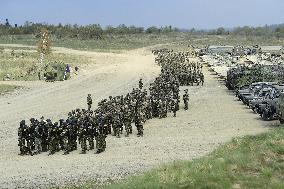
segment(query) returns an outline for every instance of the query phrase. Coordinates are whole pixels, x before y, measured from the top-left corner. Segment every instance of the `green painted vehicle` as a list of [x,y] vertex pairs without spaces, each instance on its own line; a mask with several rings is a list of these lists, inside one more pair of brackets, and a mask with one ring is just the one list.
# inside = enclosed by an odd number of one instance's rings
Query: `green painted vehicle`
[[54,62],[47,64],[44,68],[44,76],[46,81],[61,81],[65,80],[69,78],[66,73],[66,67],[67,65],[61,62]]
[[280,93],[279,99],[278,99],[276,107],[276,113],[281,124],[283,124],[284,122],[284,93]]

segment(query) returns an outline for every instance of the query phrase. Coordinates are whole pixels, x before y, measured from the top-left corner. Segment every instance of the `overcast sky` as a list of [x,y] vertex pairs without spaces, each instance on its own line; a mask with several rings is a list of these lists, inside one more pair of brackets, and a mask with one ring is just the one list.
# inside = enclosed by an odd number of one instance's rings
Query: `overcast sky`
[[209,29],[221,26],[228,28],[247,25],[254,26],[262,26],[266,24],[277,24],[284,23],[284,0],[0,0],[0,22],[3,23],[5,18],[9,18],[11,24],[22,24],[26,21],[39,22],[45,22],[55,24],[61,23],[66,24],[66,23],[83,25],[87,24],[98,23],[103,26],[110,25],[117,25],[121,24],[141,26],[145,27],[154,25],[158,26],[171,25],[181,28],[188,28]]

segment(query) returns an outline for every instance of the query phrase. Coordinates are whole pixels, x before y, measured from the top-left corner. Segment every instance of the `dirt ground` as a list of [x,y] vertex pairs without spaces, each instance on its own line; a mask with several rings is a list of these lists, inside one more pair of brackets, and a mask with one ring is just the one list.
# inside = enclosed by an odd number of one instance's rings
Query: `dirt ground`
[[190,96],[190,107],[188,111],[181,110],[177,113],[177,117],[173,118],[171,114],[166,119],[154,119],[147,122],[144,126],[145,137],[139,139],[134,135],[127,138],[116,138],[111,136],[107,136],[107,151],[98,155],[91,151],[84,155],[78,150],[66,156],[62,152],[49,156],[45,153],[34,156],[18,156],[19,150],[17,143],[17,129],[21,120],[34,117],[39,119],[42,115],[53,120],[65,119],[68,112],[76,108],[86,108],[86,97],[88,93],[92,94],[94,104],[110,95],[121,95],[131,91],[132,87],[137,87],[139,78],[143,78],[144,83],[148,84],[160,73],[160,68],[154,62],[154,57],[147,48],[129,51],[121,54],[87,52],[57,47],[57,51],[88,56],[96,60],[96,64],[82,68],[79,75],[68,81],[52,83],[40,82],[7,82],[28,87],[26,90],[0,97],[0,150],[0,188],[41,188],[81,182],[90,179],[96,179],[100,182],[123,178],[128,175],[142,172],[165,163],[181,160],[187,160],[203,156],[211,152],[221,144],[228,141],[233,137],[264,132],[275,126],[277,122],[265,122],[260,120],[258,116],[244,106],[226,89],[224,85],[220,82],[204,68],[205,80],[205,85],[197,87],[182,87],[182,90],[188,88]]

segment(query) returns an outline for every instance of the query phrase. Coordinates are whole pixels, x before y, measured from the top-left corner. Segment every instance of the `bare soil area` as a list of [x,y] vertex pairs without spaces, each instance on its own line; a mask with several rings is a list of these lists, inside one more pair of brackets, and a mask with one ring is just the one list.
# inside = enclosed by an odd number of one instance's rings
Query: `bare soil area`
[[143,78],[146,88],[160,72],[160,68],[154,62],[154,57],[150,52],[148,48],[144,48],[125,52],[120,54],[88,52],[57,47],[57,51],[88,56],[96,60],[96,64],[87,66],[81,69],[79,76],[63,82],[49,83],[40,81],[32,82],[0,82],[21,85],[30,89],[13,94],[0,97],[0,188],[43,188],[53,186],[61,186],[72,183],[78,183],[90,179],[96,179],[100,182],[122,178],[130,174],[136,174],[160,165],[178,160],[188,160],[206,155],[221,144],[228,141],[234,137],[265,132],[277,123],[261,121],[258,116],[244,106],[212,75],[204,67],[205,81],[205,86],[182,87],[181,92],[188,87],[190,96],[190,107],[188,111],[180,110],[174,119],[170,113],[166,119],[154,119],[147,122],[144,127],[144,138],[138,138],[134,135],[127,138],[116,138],[111,136],[107,137],[107,151],[98,155],[91,151],[81,155],[79,150],[65,156],[60,153],[50,156],[45,153],[34,156],[18,156],[19,150],[17,144],[17,129],[21,119],[40,118],[42,115],[53,120],[58,120],[66,117],[68,112],[76,108],[86,108],[86,97],[88,93],[92,94],[94,104],[110,95],[121,95],[131,91],[133,87],[137,87],[139,78]]

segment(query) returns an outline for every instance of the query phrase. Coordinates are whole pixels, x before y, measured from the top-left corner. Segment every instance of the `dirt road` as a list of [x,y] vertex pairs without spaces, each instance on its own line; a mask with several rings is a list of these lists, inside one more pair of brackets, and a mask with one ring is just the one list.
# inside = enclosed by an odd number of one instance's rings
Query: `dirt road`
[[91,151],[84,155],[80,154],[78,150],[64,157],[61,152],[49,157],[46,153],[34,156],[18,156],[17,135],[17,130],[20,120],[33,117],[38,118],[43,115],[47,118],[56,119],[65,118],[69,111],[76,108],[86,108],[86,95],[91,92],[95,105],[100,100],[109,96],[124,94],[137,86],[140,77],[148,84],[159,74],[160,68],[154,64],[154,58],[146,48],[131,51],[120,54],[99,53],[70,50],[61,48],[62,52],[85,55],[94,58],[97,64],[85,68],[77,78],[67,81],[55,83],[33,82],[25,84],[31,88],[16,95],[0,96],[0,150],[0,188],[35,188],[79,182],[90,179],[97,179],[103,181],[122,178],[128,175],[144,171],[162,164],[176,160],[187,160],[202,156],[214,150],[218,145],[227,141],[233,137],[260,133],[268,130],[272,123],[260,121],[257,116],[238,102],[205,68],[205,87],[189,87],[190,99],[190,109],[186,111],[179,111],[176,119],[170,115],[165,119],[152,119],[145,124],[144,138],[137,138],[134,134],[128,138],[117,138],[108,136],[106,152],[98,155]]

